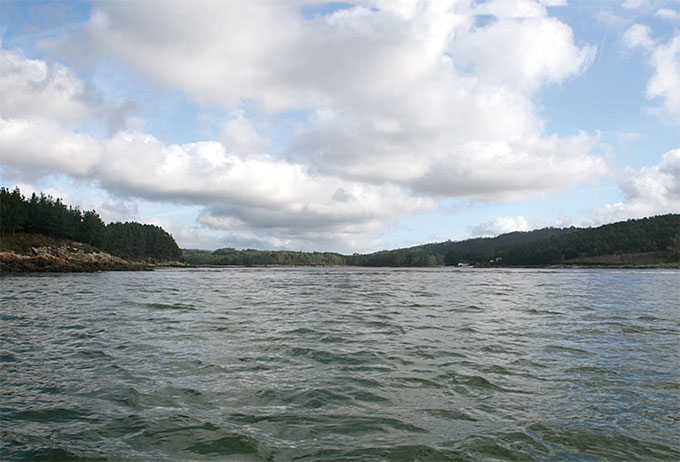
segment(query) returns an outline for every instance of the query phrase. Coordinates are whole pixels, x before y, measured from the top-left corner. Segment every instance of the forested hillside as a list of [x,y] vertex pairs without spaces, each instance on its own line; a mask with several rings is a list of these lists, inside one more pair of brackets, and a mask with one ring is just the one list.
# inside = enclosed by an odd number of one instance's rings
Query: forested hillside
[[[325,252],[262,251],[252,249],[242,250],[227,248],[214,251],[192,250],[181,251],[172,237],[160,227],[130,222],[105,224],[94,210],[83,212],[49,196],[34,194],[27,200],[18,189],[11,191],[0,187],[0,233],[6,236],[18,233],[31,233],[83,242],[125,259],[181,260],[185,263],[199,265],[263,266],[322,265],[421,267],[466,264],[481,266],[537,266],[563,264],[635,264],[640,261],[646,264],[680,263],[680,214],[671,214],[604,225],[596,228],[548,228],[527,232],[513,232],[494,237],[426,244],[415,247],[364,254],[345,255]],[[645,255],[644,258],[620,259],[620,255]]]
[[438,243],[432,243],[408,248],[376,252],[374,253],[347,257],[349,264],[360,266],[407,266],[411,267],[426,266],[457,265],[459,262],[474,263],[488,262],[490,258],[497,258],[499,252],[518,244],[542,240],[576,231],[576,228],[561,229],[557,228],[546,228],[527,232],[515,232],[503,234],[493,238],[477,238],[460,241],[449,241]]
[[658,252],[668,261],[677,263],[680,258],[680,215],[671,214],[616,223],[593,228],[579,229],[558,237],[517,244],[503,250],[498,254],[506,265],[536,265],[562,263],[577,259],[607,255],[636,254]]
[[44,194],[34,194],[28,199],[23,196],[18,188],[11,191],[3,187],[0,191],[0,234],[11,235],[18,233],[27,233],[40,234],[51,237],[68,239],[88,244],[114,255],[127,259],[177,260],[182,254],[173,237],[160,227],[133,222],[105,224],[94,210],[82,212],[79,208],[68,206],[59,199],[54,199]]
[[492,238],[479,238],[455,242],[450,241],[364,255],[348,257],[348,263],[363,266],[431,266],[430,262],[449,265],[466,264],[504,266],[536,266],[560,264],[569,264],[571,260],[608,255],[635,254],[656,252],[659,262],[677,262],[680,257],[680,214],[670,214],[604,225],[596,228],[547,228],[533,231],[508,233]]
[[[622,264],[629,265],[678,263],[680,258],[680,215],[673,214],[609,224],[595,228],[547,228],[533,231],[508,233],[492,238],[478,238],[455,242],[451,241],[423,245],[409,248],[381,251],[369,254],[342,255],[334,253],[243,250],[229,248],[213,251],[185,250],[182,260],[186,263],[197,265],[235,265],[252,266],[275,265],[337,265],[387,267],[427,267],[447,265],[469,264],[479,266],[537,266],[563,264]],[[645,257],[624,259],[615,256],[641,254]],[[593,261],[592,257],[612,256],[612,258]]]

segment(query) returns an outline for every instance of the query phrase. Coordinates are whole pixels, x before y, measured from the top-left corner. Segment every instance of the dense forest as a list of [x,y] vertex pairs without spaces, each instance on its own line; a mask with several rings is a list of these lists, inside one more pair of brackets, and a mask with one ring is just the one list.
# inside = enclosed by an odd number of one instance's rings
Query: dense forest
[[[381,267],[427,267],[464,264],[479,266],[536,266],[566,264],[597,264],[587,259],[592,257],[656,253],[651,260],[655,263],[678,263],[680,259],[680,215],[670,214],[660,216],[616,223],[593,228],[548,228],[525,232],[512,232],[492,238],[483,238],[427,244],[415,247],[364,254],[344,255],[333,253],[243,250],[229,248],[213,251],[185,250],[182,259],[185,263],[197,265],[226,265],[253,266],[276,265],[339,265]],[[612,264],[620,264],[620,260],[610,259]]]
[[2,186],[0,190],[0,234],[31,233],[40,234],[56,238],[62,238],[85,243],[114,255],[127,259],[137,260],[141,259],[162,261],[179,259],[182,253],[172,236],[160,227],[133,222],[105,224],[94,210],[82,212],[79,208],[68,206],[58,199],[42,194],[38,195],[34,193],[27,200],[16,187],[12,192]]

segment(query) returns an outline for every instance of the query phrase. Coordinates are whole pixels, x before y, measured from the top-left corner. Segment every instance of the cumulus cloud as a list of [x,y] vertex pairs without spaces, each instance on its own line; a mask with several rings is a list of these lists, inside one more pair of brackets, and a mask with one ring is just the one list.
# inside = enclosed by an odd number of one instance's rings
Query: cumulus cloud
[[26,58],[20,50],[8,50],[3,48],[0,40],[0,104],[0,115],[3,119],[16,118],[46,117],[55,119],[62,123],[71,124],[79,122],[92,113],[100,103],[100,98],[92,87],[88,87],[74,72],[61,64]]
[[100,162],[102,155],[101,144],[90,135],[77,133],[64,128],[50,119],[42,118],[20,119],[6,119],[0,118],[0,163],[15,169],[21,169],[29,179],[33,179],[52,172],[64,172],[80,177],[84,177],[91,173],[93,168]]
[[624,42],[631,48],[641,47],[648,54],[650,66],[655,70],[648,83],[646,93],[649,98],[659,98],[662,102],[661,110],[663,114],[671,117],[676,123],[680,125],[680,34],[677,34],[665,43],[658,43],[652,38],[649,26],[634,23],[624,34]]
[[674,117],[676,123],[680,124],[680,33],[665,44],[660,44],[654,51],[650,60],[656,71],[648,83],[647,94],[651,97],[660,97],[663,101],[663,107],[667,113]]
[[[305,166],[264,154],[241,157],[237,154],[228,152],[223,144],[218,142],[200,142],[181,145],[167,145],[151,135],[129,130],[102,141],[47,125],[42,121],[0,121],[0,161],[30,174],[39,168],[97,180],[106,189],[124,195],[148,199],[203,205],[207,207],[199,221],[212,228],[223,230],[273,228],[284,234],[313,229],[319,239],[327,235],[361,234],[376,229],[382,224],[418,210],[434,208],[435,203],[432,199],[412,195],[402,188],[392,185],[371,185],[310,173]],[[45,140],[37,143],[29,136],[36,133],[42,133]]]
[[656,11],[654,15],[668,20],[675,21],[680,21],[680,12],[677,11],[669,8],[661,8]]
[[470,228],[470,235],[473,237],[493,237],[498,235],[515,231],[528,231],[532,229],[524,216],[505,216],[503,217],[498,217],[493,220],[486,222]]
[[592,220],[596,223],[606,223],[633,218],[639,218],[668,213],[680,213],[680,148],[665,153],[661,162],[656,165],[642,168],[638,170],[628,169],[620,176],[619,186],[624,195],[625,200],[614,204],[609,204],[591,212]]
[[265,138],[258,134],[251,120],[246,117],[242,111],[237,111],[234,116],[225,122],[221,129],[221,134],[223,142],[229,151],[240,154],[256,154],[266,152],[270,143]]
[[651,36],[651,29],[649,26],[641,24],[634,24],[625,31],[623,38],[624,42],[631,48],[640,47],[647,49],[653,48],[654,42]]
[[[518,20],[514,18],[502,18],[487,26],[478,28],[456,42],[454,48],[454,56],[466,63],[472,63],[477,74],[486,81],[518,87],[535,88],[547,81],[558,82],[569,76],[580,72],[590,64],[595,55],[595,47],[587,47],[579,48],[573,44],[573,35],[570,27],[556,19],[543,16],[532,16]],[[506,44],[499,48],[500,43]]]
[[[568,137],[546,133],[533,99],[542,86],[557,84],[582,73],[592,62],[595,47],[576,44],[570,27],[550,15],[547,7],[565,3],[558,0],[413,2],[361,1],[325,14],[304,15],[305,2],[247,1],[204,1],[200,5],[182,0],[165,9],[153,2],[99,2],[77,43],[68,44],[73,50],[116,58],[168,89],[179,90],[205,106],[232,114],[220,129],[220,141],[201,141],[180,145],[164,143],[128,120],[132,102],[106,103],[66,66],[26,58],[19,52],[0,49],[2,55],[0,133],[0,163],[31,175],[54,170],[89,179],[122,196],[201,205],[200,224],[250,237],[294,243],[340,241],[354,245],[394,220],[416,211],[435,208],[440,198],[461,197],[489,201],[509,201],[552,190],[567,188],[590,177],[609,173],[605,162],[593,152],[599,138],[584,132]],[[290,110],[303,115],[285,137],[289,139],[280,157],[267,152],[273,143],[256,128]],[[74,127],[94,116],[109,128],[104,137]],[[668,85],[654,86],[668,100]],[[240,109],[246,102],[253,109],[247,114]]]

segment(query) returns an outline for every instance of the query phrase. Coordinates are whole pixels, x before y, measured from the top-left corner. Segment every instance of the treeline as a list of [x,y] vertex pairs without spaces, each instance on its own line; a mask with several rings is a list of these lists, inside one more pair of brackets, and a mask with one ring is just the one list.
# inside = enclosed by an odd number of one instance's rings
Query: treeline
[[428,254],[419,249],[406,249],[402,251],[384,251],[373,254],[362,255],[358,254],[347,256],[336,253],[322,252],[262,251],[253,249],[241,250],[230,248],[223,248],[215,251],[195,250],[184,250],[181,262],[192,265],[239,266],[367,266],[378,267],[385,266],[418,267],[441,266],[445,263],[443,256]]
[[353,266],[376,267],[428,267],[443,266],[445,262],[444,256],[426,250],[421,247],[410,248],[376,252],[369,254],[357,254],[350,256],[346,256],[346,264]]
[[351,258],[347,261],[364,266],[421,266],[401,263],[410,261],[409,256],[420,255],[420,261],[424,261],[447,265],[469,264],[479,266],[537,266],[569,263],[570,260],[609,255],[660,252],[668,262],[677,262],[680,258],[680,214],[670,214],[650,218],[634,219],[593,228],[547,228],[526,232],[512,232],[492,238],[478,238],[455,242],[450,241],[423,245],[406,249],[379,252]]
[[580,229],[558,237],[517,244],[498,253],[506,265],[538,265],[562,263],[570,260],[607,255],[629,254],[655,252],[663,252],[667,254],[667,260],[677,262],[680,258],[680,215],[676,214],[666,215],[615,223],[595,228]]
[[433,243],[407,248],[375,252],[370,254],[356,255],[346,257],[348,265],[378,267],[427,267],[449,265],[456,265],[460,263],[481,264],[498,257],[499,252],[516,244],[535,241],[561,235],[570,232],[575,228],[568,229],[547,228],[528,232],[516,232],[504,234],[493,238],[477,238],[460,241],[449,241],[438,243]]
[[593,228],[548,228],[526,232],[507,233],[493,238],[478,238],[455,242],[451,241],[427,244],[415,247],[364,254],[344,255],[334,253],[243,250],[229,248],[213,251],[185,250],[181,261],[195,265],[233,265],[237,266],[296,265],[337,265],[379,267],[430,267],[448,265],[468,264],[478,266],[536,266],[560,264],[568,264],[574,260],[597,256],[659,252],[662,261],[679,263],[680,259],[680,214],[665,215],[616,223]]
[[41,234],[52,237],[68,239],[88,244],[114,255],[127,259],[177,260],[183,255],[173,237],[160,227],[133,222],[105,224],[94,210],[82,212],[78,207],[67,206],[60,198],[55,199],[47,195],[34,193],[27,200],[16,187],[12,192],[3,186],[0,190],[0,234],[14,234],[20,232]]
[[337,253],[317,252],[273,251],[261,251],[252,249],[238,250],[231,248],[225,248],[214,251],[196,250],[183,250],[182,262],[192,265],[241,266],[331,266],[346,265],[345,257]]

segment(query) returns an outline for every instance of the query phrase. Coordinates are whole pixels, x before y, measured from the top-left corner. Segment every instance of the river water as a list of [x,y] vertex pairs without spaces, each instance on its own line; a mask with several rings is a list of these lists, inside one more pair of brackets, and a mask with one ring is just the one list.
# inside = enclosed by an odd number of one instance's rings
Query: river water
[[296,268],[232,269],[172,269],[150,272],[12,276],[0,278],[0,460],[299,460],[303,461],[370,460],[579,460],[680,460],[680,271]]

